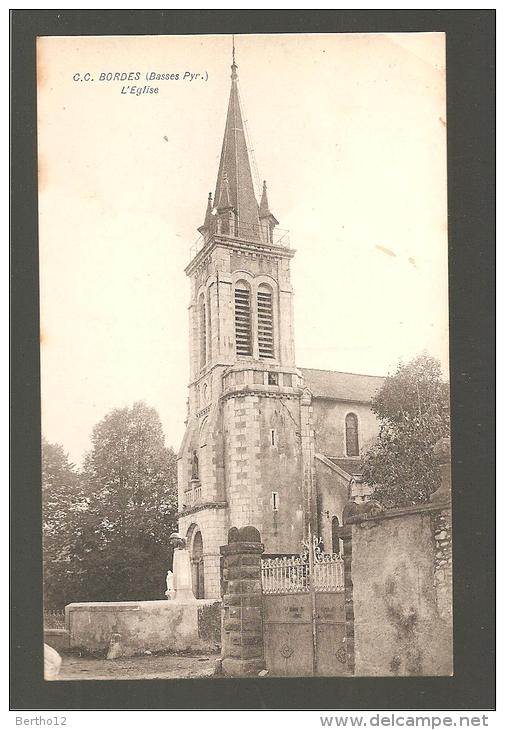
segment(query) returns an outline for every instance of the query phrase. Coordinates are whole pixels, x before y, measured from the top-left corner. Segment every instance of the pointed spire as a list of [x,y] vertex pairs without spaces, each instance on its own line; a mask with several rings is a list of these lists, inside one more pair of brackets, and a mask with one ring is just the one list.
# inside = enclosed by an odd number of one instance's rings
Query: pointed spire
[[231,87],[224,136],[214,199],[218,210],[226,204],[226,194],[228,198],[228,205],[234,210],[237,221],[237,231],[239,236],[259,238],[259,229],[258,205],[255,195],[238,91],[238,82],[237,65],[235,61],[235,47],[233,38],[231,74]]
[[208,197],[206,211],[205,215],[204,222],[197,230],[202,234],[211,230],[213,218],[212,213],[213,208],[212,201],[212,194],[213,193],[209,192]]
[[267,193],[267,185],[265,180],[264,180],[261,200],[259,208],[259,216],[260,220],[268,218],[272,222],[274,226],[278,224],[278,222],[271,212],[269,208],[268,198]]
[[267,190],[266,179],[263,182],[263,187],[261,200],[259,210],[259,215],[260,219],[266,217],[270,214],[267,194]]

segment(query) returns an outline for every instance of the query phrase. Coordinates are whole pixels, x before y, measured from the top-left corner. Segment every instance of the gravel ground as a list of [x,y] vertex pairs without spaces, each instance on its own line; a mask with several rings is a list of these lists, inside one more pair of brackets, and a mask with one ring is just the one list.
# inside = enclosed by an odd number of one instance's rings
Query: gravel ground
[[213,676],[218,654],[209,655],[187,656],[167,655],[159,656],[140,656],[110,660],[100,658],[80,657],[73,655],[63,655],[61,668],[57,680],[84,680],[159,679],[192,678],[203,678]]

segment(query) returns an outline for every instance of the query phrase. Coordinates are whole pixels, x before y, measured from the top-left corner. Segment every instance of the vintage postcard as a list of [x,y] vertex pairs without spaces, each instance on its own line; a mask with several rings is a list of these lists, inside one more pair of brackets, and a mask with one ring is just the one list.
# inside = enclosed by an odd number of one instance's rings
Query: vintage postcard
[[445,34],[409,33],[38,37],[37,90],[39,190],[45,678],[55,680],[256,677],[415,677],[452,675],[452,531],[449,404]]

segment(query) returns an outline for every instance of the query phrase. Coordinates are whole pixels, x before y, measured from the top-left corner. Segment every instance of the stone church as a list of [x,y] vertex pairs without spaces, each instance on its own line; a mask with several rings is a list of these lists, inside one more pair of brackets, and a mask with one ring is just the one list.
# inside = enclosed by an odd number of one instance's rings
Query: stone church
[[186,539],[192,557],[194,593],[198,597],[220,597],[220,546],[226,543],[229,527],[251,525],[259,528],[267,555],[298,554],[309,528],[322,538],[326,552],[341,552],[336,528],[342,523],[342,511],[349,498],[364,499],[370,490],[362,483],[360,455],[379,430],[369,402],[384,380],[379,377],[296,367],[295,360],[293,309],[290,263],[295,253],[270,208],[265,182],[259,204],[255,195],[239,98],[237,67],[233,58],[229,104],[214,197],[209,196],[203,225],[198,229],[201,235],[186,271],[192,285],[189,309],[190,371],[188,411],[185,433],[178,457],[179,531]]

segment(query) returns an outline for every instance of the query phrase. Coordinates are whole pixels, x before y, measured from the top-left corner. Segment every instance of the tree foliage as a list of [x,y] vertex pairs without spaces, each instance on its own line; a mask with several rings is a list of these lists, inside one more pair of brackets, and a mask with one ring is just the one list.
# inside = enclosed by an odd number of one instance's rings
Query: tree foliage
[[43,438],[42,443],[42,499],[44,590],[46,606],[53,608],[60,607],[69,601],[76,589],[73,565],[75,561],[75,537],[79,529],[79,519],[86,507],[85,501],[81,492],[79,475],[74,465],[70,461],[62,446],[58,444],[52,444]]
[[71,510],[62,493],[60,504],[72,527],[70,557],[67,566],[67,579],[72,595],[65,593],[65,601],[100,601],[145,600],[163,598],[170,551],[169,536],[176,526],[176,456],[172,450],[165,447],[161,423],[157,411],[140,402],[132,406],[111,411],[95,426],[92,436],[92,448],[85,458],[82,472],[79,476],[79,498]]
[[84,478],[89,490],[89,503],[87,528],[83,533],[82,551],[87,557],[88,600],[149,600],[163,597],[165,575],[168,568],[169,548],[169,536],[176,526],[176,458],[173,450],[165,448],[162,427],[157,412],[143,403],[135,403],[133,407],[113,410],[93,430],[92,449],[85,459]]
[[372,409],[378,417],[380,426],[378,438],[365,455],[363,477],[367,482],[375,487],[374,497],[387,507],[418,504],[429,501],[430,494],[437,489],[440,483],[440,473],[433,456],[433,446],[439,439],[450,435],[449,383],[443,381],[439,362],[424,352],[407,364],[400,363],[395,374],[388,377],[372,403]]

